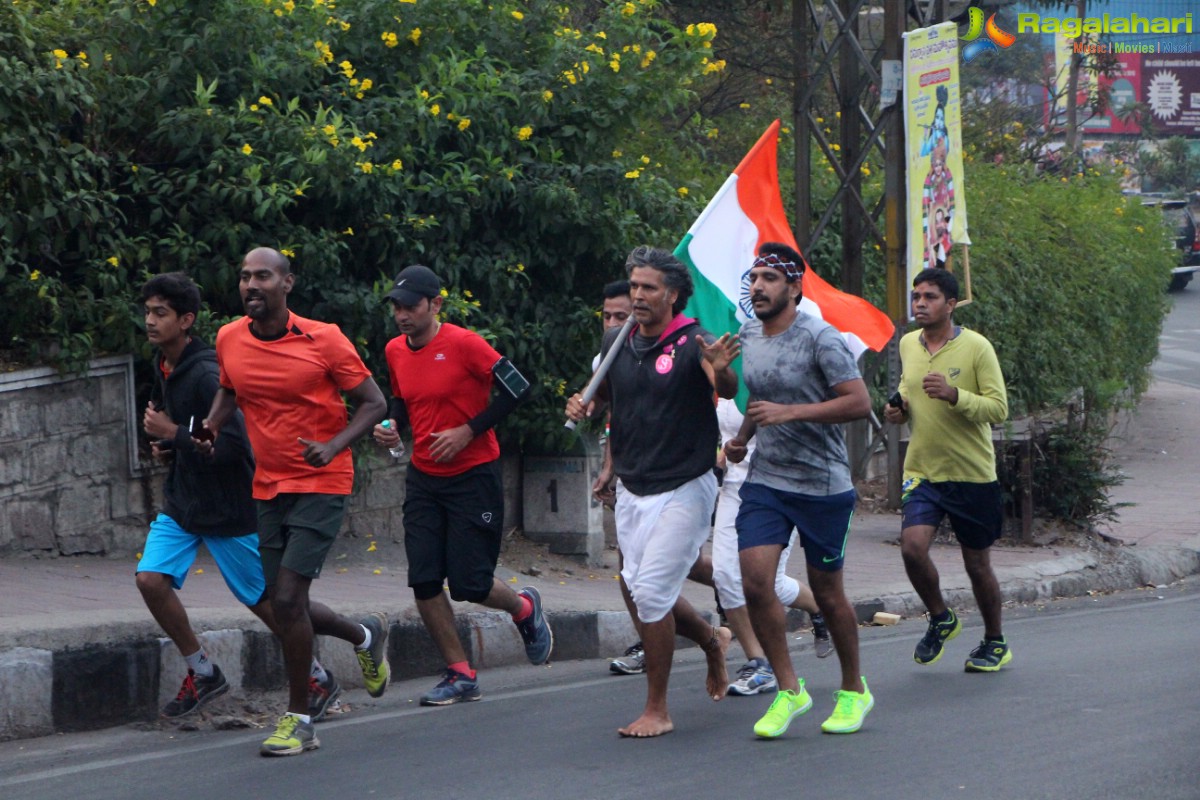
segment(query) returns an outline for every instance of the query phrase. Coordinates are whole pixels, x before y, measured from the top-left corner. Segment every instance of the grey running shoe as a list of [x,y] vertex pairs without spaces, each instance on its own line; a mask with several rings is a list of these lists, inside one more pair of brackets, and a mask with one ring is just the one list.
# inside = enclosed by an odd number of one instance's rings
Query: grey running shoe
[[477,679],[448,668],[444,671],[443,679],[430,691],[421,697],[420,704],[427,706],[444,706],[466,701],[477,701],[482,697],[479,689]]
[[381,697],[386,691],[390,676],[390,671],[387,659],[386,643],[388,635],[388,623],[386,615],[380,612],[374,612],[360,623],[371,631],[372,639],[369,649],[355,651],[362,671],[365,686],[372,697]]
[[631,675],[644,673],[645,669],[644,662],[644,651],[642,643],[639,641],[627,649],[621,658],[615,659],[610,663],[610,671],[615,674]]
[[818,612],[810,615],[814,638],[814,646],[815,652],[818,658],[826,658],[834,652],[834,648],[823,615]]
[[535,665],[543,664],[549,661],[553,648],[553,633],[543,613],[539,592],[534,587],[525,587],[518,594],[529,599],[532,605],[532,612],[526,619],[516,624],[524,643],[528,660]]
[[176,718],[184,716],[194,711],[212,699],[225,693],[229,687],[228,681],[218,666],[213,664],[213,675],[209,677],[197,676],[190,667],[176,697],[164,706],[160,713],[167,718]]
[[326,681],[320,682],[314,677],[310,678],[308,713],[313,723],[321,722],[325,717],[329,707],[338,697],[341,692],[341,687],[331,671],[326,669]]
[[756,658],[747,662],[739,669],[737,679],[728,686],[727,694],[750,696],[765,692],[775,691],[777,687],[777,682],[772,669],[766,660]]

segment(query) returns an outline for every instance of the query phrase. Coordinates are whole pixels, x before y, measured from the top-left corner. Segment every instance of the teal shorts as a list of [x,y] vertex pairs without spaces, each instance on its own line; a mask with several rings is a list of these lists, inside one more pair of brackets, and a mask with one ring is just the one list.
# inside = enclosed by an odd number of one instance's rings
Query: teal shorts
[[259,553],[257,533],[231,537],[205,536],[184,531],[173,518],[161,513],[152,522],[136,572],[152,572],[171,576],[174,589],[181,589],[195,560],[199,545],[203,542],[215,561],[229,589],[240,602],[249,606],[257,604],[264,597],[265,587],[263,568]]

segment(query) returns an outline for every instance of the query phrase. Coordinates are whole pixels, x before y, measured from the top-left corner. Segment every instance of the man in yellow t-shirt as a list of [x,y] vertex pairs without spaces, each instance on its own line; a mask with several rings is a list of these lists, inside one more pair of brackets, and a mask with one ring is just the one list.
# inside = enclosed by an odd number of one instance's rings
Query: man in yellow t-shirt
[[983,640],[964,663],[967,672],[996,672],[1013,657],[1001,628],[1001,592],[990,562],[990,547],[1001,534],[1003,520],[1002,495],[997,478],[990,425],[1004,421],[1008,413],[1006,390],[1000,366],[991,343],[984,336],[954,324],[952,315],[958,300],[958,282],[951,272],[933,267],[916,274],[910,306],[919,329],[906,334],[899,343],[902,371],[899,391],[901,406],[885,405],[885,418],[894,425],[909,421],[913,432],[904,464],[902,554],[908,577],[929,611],[929,627],[913,653],[916,663],[929,666],[941,657],[944,644],[958,635],[963,625],[941,594],[938,572],[929,555],[931,543],[942,518],[949,516],[985,627]]

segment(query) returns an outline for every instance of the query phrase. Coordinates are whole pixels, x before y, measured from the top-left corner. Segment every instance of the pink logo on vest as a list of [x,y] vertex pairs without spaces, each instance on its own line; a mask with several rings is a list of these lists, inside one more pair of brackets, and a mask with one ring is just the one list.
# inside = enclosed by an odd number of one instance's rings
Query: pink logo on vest
[[674,360],[670,355],[663,354],[658,357],[655,363],[656,371],[660,374],[665,374],[671,371],[673,366]]

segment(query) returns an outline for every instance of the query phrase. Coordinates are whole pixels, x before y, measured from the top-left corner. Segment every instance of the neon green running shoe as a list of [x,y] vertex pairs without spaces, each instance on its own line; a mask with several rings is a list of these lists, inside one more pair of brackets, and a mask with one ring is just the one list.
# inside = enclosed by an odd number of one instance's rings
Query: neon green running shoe
[[948,620],[941,622],[930,621],[926,633],[916,647],[914,653],[914,659],[918,664],[927,665],[935,663],[941,657],[944,644],[959,635],[962,629],[962,623],[952,609],[948,609],[950,616]]
[[777,738],[785,733],[793,719],[802,715],[812,707],[812,698],[804,688],[804,681],[800,679],[798,692],[787,690],[779,691],[765,715],[754,726],[754,733],[761,738]]
[[996,672],[1012,660],[1012,653],[1005,639],[997,640],[984,639],[971,653],[965,664],[965,672]]
[[861,728],[867,714],[874,707],[874,699],[864,678],[862,680],[864,689],[862,693],[839,690],[834,693],[835,705],[834,711],[830,717],[822,723],[822,732],[836,734],[846,734],[856,732]]
[[372,639],[370,647],[365,650],[355,649],[362,673],[364,684],[371,697],[381,697],[385,692],[389,683],[390,673],[386,645],[389,630],[387,616],[380,612],[375,612],[362,620],[361,624],[371,631]]
[[308,750],[318,749],[320,745],[311,722],[307,723],[301,721],[299,717],[291,714],[285,714],[279,718],[275,732],[260,745],[260,753],[264,756],[286,756],[300,754]]

